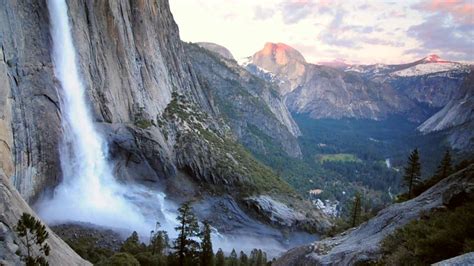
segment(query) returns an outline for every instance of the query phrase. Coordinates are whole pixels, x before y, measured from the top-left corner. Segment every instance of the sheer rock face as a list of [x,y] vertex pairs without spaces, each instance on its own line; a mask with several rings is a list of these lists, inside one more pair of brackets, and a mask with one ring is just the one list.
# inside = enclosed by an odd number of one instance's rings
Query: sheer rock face
[[[25,265],[17,253],[18,252],[24,255],[27,254],[26,248],[22,243],[23,239],[19,239],[14,229],[21,215],[25,212],[34,216],[39,219],[14,187],[10,184],[10,180],[0,170],[0,265]],[[47,228],[49,235],[47,242],[51,249],[50,255],[46,257],[50,265],[93,265],[84,260],[78,255],[62,240],[51,230]],[[34,254],[39,256],[39,253]]]
[[411,200],[401,203],[392,205],[381,211],[373,218],[356,228],[347,231],[333,238],[324,239],[307,246],[300,247],[289,251],[278,260],[274,265],[351,265],[361,262],[365,262],[378,259],[381,255],[380,245],[383,238],[409,222],[418,218],[424,213],[438,208],[442,208],[458,197],[467,194],[474,193],[474,165],[472,165],[458,172],[443,180],[419,196]]
[[48,11],[44,1],[24,1],[4,0],[0,2],[2,7],[0,11],[0,103],[0,155],[2,167],[15,186],[26,199],[32,199],[46,187],[56,184],[60,176],[59,157],[57,144],[61,134],[59,103],[50,55],[50,44]]
[[301,151],[296,138],[301,133],[275,88],[256,77],[238,65],[234,60],[230,60],[218,55],[210,54],[207,50],[201,49],[195,45],[186,45],[186,50],[190,56],[193,67],[204,84],[203,88],[219,111],[220,115],[226,119],[240,141],[251,150],[258,153],[267,153],[265,144],[275,147],[280,147],[289,155],[293,157],[301,157]]
[[471,151],[474,149],[474,133],[472,129],[474,128],[474,72],[471,70],[470,74],[465,78],[463,83],[459,89],[454,92],[455,95],[452,98],[442,109],[432,116],[417,128],[424,133],[428,133],[436,131],[447,130],[449,135],[448,139],[453,148]]

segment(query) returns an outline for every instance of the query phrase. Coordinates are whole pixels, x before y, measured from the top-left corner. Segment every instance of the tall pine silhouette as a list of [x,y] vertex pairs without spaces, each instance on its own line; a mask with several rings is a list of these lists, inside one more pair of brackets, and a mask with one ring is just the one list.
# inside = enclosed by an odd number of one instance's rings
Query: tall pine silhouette
[[174,248],[176,251],[176,255],[178,259],[178,263],[180,266],[189,265],[194,265],[196,264],[195,260],[198,254],[199,247],[199,243],[193,239],[199,235],[199,227],[197,219],[191,209],[189,203],[184,203],[178,210],[179,214],[177,218],[179,225],[175,229],[178,233],[178,237],[175,242]]
[[361,201],[361,197],[360,193],[356,193],[353,204],[351,212],[351,218],[350,216],[351,222],[350,220],[351,226],[351,227],[355,227],[359,222],[362,210]]
[[405,170],[405,173],[403,177],[405,185],[408,189],[408,199],[411,199],[413,194],[413,189],[420,183],[421,171],[421,166],[420,161],[419,154],[417,149],[414,149],[410,155],[408,159],[407,165],[404,170]]
[[208,221],[204,221],[203,224],[203,229],[201,235],[201,249],[202,249],[200,257],[200,266],[212,266],[213,264],[213,257],[214,257],[212,244],[211,239],[211,227]]
[[445,178],[451,174],[453,170],[452,165],[452,161],[451,156],[449,150],[446,150],[445,154],[437,169],[435,174],[437,182]]

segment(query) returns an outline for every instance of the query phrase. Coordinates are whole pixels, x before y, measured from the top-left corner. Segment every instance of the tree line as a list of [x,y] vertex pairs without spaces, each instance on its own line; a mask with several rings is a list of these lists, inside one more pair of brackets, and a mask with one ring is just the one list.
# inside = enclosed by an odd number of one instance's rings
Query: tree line
[[98,263],[98,265],[167,265],[186,266],[190,265],[211,266],[259,266],[268,265],[266,253],[259,249],[252,250],[249,256],[241,250],[239,256],[234,249],[227,257],[221,248],[214,254],[211,238],[212,228],[208,221],[204,221],[201,227],[189,203],[184,203],[179,207],[177,219],[178,225],[174,228],[178,234],[174,241],[170,241],[167,231],[159,230],[160,225],[158,222],[155,229],[150,232],[150,240],[148,245],[140,241],[139,237],[137,232],[133,232],[131,236],[126,239],[121,246],[120,251],[109,258]]

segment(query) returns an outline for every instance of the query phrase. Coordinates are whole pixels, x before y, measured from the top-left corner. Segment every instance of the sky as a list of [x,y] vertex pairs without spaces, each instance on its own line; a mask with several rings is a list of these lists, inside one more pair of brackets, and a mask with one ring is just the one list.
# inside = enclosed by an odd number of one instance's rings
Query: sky
[[389,63],[404,63],[416,60],[431,54],[437,54],[446,60],[474,62],[474,0],[350,0],[192,0],[170,0],[171,10],[180,30],[181,39],[188,42],[212,42],[222,45],[230,50],[236,59],[249,56],[262,49],[266,42],[285,43],[297,49],[303,54],[307,61],[312,63],[340,61],[358,64]]

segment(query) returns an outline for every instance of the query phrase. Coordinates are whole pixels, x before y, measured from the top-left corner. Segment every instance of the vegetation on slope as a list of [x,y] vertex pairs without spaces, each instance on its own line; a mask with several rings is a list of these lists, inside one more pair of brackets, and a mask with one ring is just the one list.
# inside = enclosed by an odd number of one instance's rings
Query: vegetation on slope
[[381,264],[398,265],[427,265],[465,253],[474,251],[474,210],[474,199],[470,197],[457,200],[458,206],[449,206],[447,210],[439,210],[426,215],[420,219],[413,221],[386,238],[383,242],[382,247],[384,254]]
[[[182,128],[177,137],[175,147],[178,152],[178,166],[198,177],[202,181],[206,181],[211,184],[220,185],[225,186],[215,186],[210,188],[217,192],[227,189],[227,185],[232,185],[238,188],[238,192],[244,195],[251,195],[255,193],[261,193],[294,194],[294,190],[268,167],[259,162],[242,146],[236,142],[232,135],[224,131],[220,131],[209,122],[207,114],[197,109],[193,105],[177,94],[173,94],[173,98],[163,114],[165,121],[171,121]],[[158,124],[163,124],[162,119],[158,119]],[[200,164],[204,164],[207,169],[202,169]]]

